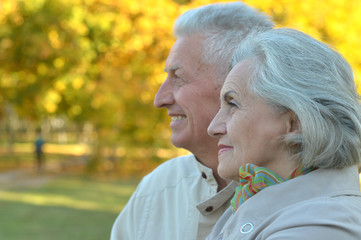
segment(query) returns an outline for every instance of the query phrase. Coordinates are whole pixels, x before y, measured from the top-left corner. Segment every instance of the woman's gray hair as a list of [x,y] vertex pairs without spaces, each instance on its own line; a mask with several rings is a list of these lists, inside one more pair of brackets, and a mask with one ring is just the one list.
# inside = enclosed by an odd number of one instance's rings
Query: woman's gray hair
[[207,5],[187,11],[176,20],[174,27],[174,35],[178,38],[190,36],[194,35],[198,35],[204,38],[202,55],[201,59],[203,63],[218,67],[218,71],[223,82],[229,69],[231,57],[239,42],[247,34],[251,31],[262,31],[271,29],[273,25],[268,16],[261,13],[241,2],[234,2],[232,3],[220,3]]
[[297,134],[286,135],[285,140],[290,150],[297,161],[305,167],[330,168],[340,168],[353,165],[360,164],[361,148],[361,108],[351,67],[341,55],[326,45],[299,31],[286,28],[280,28],[261,33],[250,34],[238,47],[232,59],[232,67],[243,60],[250,60],[251,76],[249,80],[249,86],[251,91],[279,110],[284,111],[292,111],[297,117],[301,131]]

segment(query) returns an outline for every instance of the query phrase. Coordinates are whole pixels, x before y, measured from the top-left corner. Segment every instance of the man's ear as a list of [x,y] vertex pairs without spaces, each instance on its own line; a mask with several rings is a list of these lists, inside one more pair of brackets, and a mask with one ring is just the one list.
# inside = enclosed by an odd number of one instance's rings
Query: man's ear
[[289,116],[287,123],[287,133],[292,133],[296,134],[300,132],[301,131],[301,127],[299,123],[298,117],[296,115],[293,111],[288,111],[287,113]]

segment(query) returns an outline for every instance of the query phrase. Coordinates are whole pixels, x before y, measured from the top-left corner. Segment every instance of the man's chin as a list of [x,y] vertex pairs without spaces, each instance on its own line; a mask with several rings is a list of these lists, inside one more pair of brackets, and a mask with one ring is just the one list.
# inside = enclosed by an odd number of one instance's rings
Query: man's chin
[[182,138],[179,136],[172,134],[171,138],[171,142],[175,147],[179,148],[183,148],[187,150],[189,150],[189,143],[192,141],[188,140],[187,140],[183,138]]

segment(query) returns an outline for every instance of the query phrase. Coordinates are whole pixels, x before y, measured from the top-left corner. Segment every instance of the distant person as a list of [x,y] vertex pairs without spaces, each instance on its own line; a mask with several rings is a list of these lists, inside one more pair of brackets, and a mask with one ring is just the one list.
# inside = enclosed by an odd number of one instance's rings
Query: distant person
[[44,166],[44,156],[43,147],[45,142],[42,137],[41,130],[42,129],[37,129],[36,132],[35,149],[36,163],[37,169],[38,171],[43,170]]
[[236,239],[255,240],[361,240],[361,197],[358,168],[361,162],[361,107],[351,67],[341,55],[326,45],[299,31],[286,28],[279,28],[249,36],[234,53],[231,71],[227,77],[221,91],[221,108],[209,126],[209,134],[217,138],[220,147],[218,172],[221,177],[240,182],[229,208],[218,221],[207,240],[232,240]]
[[188,11],[178,18],[174,26],[174,33],[177,39],[172,48],[167,59],[165,69],[168,75],[155,96],[154,105],[159,108],[166,108],[172,120],[170,126],[172,130],[171,142],[177,147],[189,150],[193,154],[172,159],[161,165],[142,180],[127,204],[114,223],[111,235],[111,240],[186,240],[205,239],[218,219],[229,205],[229,201],[234,192],[235,186],[220,178],[217,172],[218,158],[218,151],[217,140],[207,135],[207,128],[219,108],[219,92],[228,71],[232,54],[240,39],[244,37],[253,29],[264,31],[272,28],[273,24],[265,15],[240,2],[221,4],[212,4]]

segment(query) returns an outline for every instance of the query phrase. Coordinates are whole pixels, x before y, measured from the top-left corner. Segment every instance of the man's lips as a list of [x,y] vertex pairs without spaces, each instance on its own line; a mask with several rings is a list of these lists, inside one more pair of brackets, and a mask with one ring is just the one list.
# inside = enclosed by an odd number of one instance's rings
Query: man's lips
[[234,148],[231,146],[220,144],[218,146],[220,149],[218,153],[218,155],[220,155],[225,152],[230,150]]
[[171,117],[171,120],[174,121],[182,120],[187,118],[185,114],[178,112],[168,112],[168,116]]
[[185,121],[183,121],[187,119],[188,118],[184,115],[178,114],[171,114],[169,115],[171,118],[170,126],[174,131],[176,128],[180,129],[178,128],[183,128],[184,126]]
[[171,116],[172,121],[174,121],[186,119],[186,116],[183,116],[179,115],[177,116]]

